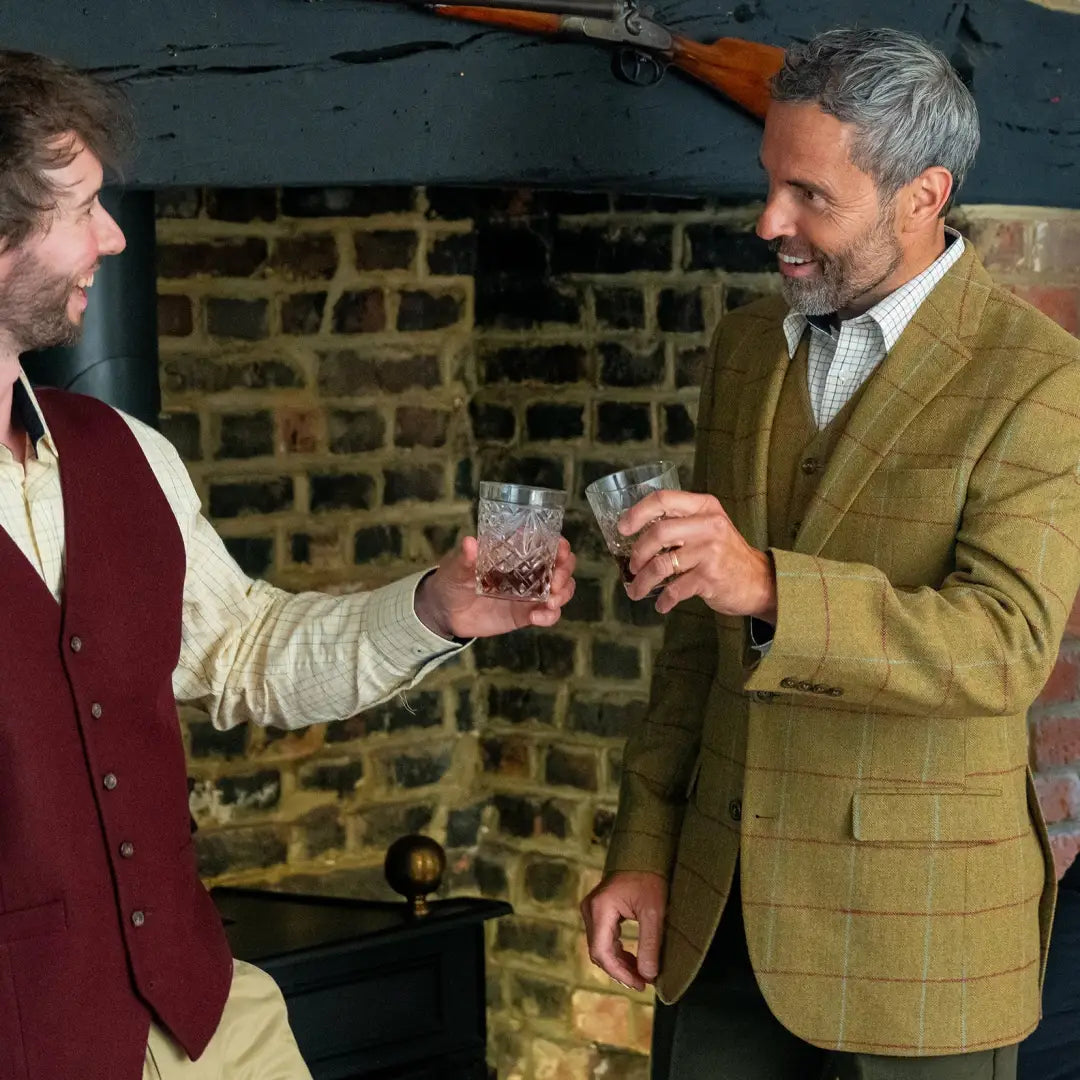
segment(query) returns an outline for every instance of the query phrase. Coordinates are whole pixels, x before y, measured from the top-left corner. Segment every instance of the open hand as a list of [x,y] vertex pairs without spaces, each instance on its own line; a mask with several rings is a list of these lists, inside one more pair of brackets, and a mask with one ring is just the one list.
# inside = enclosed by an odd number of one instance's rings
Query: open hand
[[416,592],[415,605],[417,616],[434,632],[446,638],[468,638],[493,636],[528,626],[550,627],[559,620],[563,606],[571,599],[575,590],[573,575],[576,560],[567,541],[560,537],[553,570],[549,599],[533,603],[477,595],[475,572],[478,542],[472,537],[465,537],[459,548],[443,559],[436,571],[422,581]]

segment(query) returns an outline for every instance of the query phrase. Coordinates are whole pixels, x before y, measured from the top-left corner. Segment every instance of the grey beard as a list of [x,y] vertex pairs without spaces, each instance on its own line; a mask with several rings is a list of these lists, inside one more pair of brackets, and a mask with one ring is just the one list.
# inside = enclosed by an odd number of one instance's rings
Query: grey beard
[[807,316],[822,316],[835,312],[839,306],[836,290],[823,278],[811,281],[786,278],[782,278],[781,284],[783,296],[792,310]]

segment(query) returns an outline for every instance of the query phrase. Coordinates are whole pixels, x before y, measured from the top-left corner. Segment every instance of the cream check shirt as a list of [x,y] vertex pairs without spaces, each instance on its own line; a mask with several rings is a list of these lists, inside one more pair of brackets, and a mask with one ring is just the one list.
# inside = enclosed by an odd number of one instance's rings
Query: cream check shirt
[[[181,652],[172,683],[177,701],[203,707],[216,727],[224,729],[245,721],[290,728],[345,718],[413,686],[432,669],[461,648],[429,631],[414,614],[413,595],[422,575],[416,574],[375,591],[338,596],[313,593],[292,594],[244,575],[200,510],[200,502],[180,457],[164,437],[146,425],[121,413],[139,444],[176,518],[187,554]],[[16,402],[26,414],[28,450],[24,469],[6,446],[0,445],[0,522],[59,602],[63,591],[65,538],[58,451],[25,375],[16,388]]]
[[964,239],[954,230],[946,228],[947,246],[941,256],[925,270],[858,317],[841,322],[838,328],[827,326],[794,310],[785,317],[783,325],[790,356],[794,356],[807,325],[812,329],[808,355],[808,391],[818,429],[827,426],[892,348],[922,303],[964,251]]

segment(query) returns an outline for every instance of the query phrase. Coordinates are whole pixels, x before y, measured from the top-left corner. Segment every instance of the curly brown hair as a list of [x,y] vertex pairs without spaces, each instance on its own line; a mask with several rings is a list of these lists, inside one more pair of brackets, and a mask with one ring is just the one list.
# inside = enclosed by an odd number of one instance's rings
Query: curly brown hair
[[37,54],[0,49],[0,251],[17,246],[38,229],[47,226],[47,216],[55,206],[57,191],[45,172],[67,166],[76,156],[78,139],[97,157],[106,170],[118,170],[133,141],[133,118],[127,99],[118,88],[104,83],[61,62]]

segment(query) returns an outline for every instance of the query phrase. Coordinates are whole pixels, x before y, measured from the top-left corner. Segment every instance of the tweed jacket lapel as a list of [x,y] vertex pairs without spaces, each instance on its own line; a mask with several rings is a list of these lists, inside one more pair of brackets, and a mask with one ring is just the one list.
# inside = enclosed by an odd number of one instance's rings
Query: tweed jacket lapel
[[852,412],[803,519],[794,549],[800,553],[819,554],[848,508],[906,428],[925,405],[934,398],[968,360],[971,352],[964,343],[969,329],[976,326],[992,282],[969,247],[923,303],[890,352],[867,381],[861,397]]
[[738,495],[737,504],[741,510],[735,523],[744,537],[752,545],[763,549],[768,546],[767,494],[768,454],[773,424],[783,382],[790,361],[785,337],[779,320],[761,333],[747,359],[748,369],[740,390],[733,448],[733,478]]

